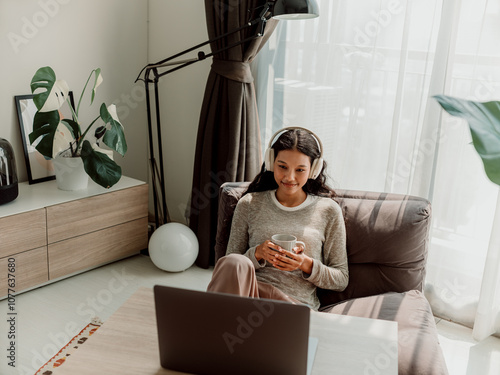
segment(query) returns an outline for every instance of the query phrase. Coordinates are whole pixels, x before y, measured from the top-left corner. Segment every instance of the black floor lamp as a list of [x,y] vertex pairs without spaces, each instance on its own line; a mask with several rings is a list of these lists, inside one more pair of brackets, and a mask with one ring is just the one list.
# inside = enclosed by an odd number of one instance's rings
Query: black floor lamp
[[[166,202],[163,157],[161,134],[160,107],[158,83],[161,77],[195,63],[223,52],[237,46],[263,36],[266,23],[270,18],[283,19],[297,19],[314,18],[319,16],[316,0],[278,0],[265,2],[258,16],[244,25],[220,36],[197,45],[157,62],[146,65],[140,72],[135,82],[141,80],[145,83],[150,157],[156,228],[166,222],[171,222]],[[206,45],[227,37],[235,33],[256,26],[256,33],[250,37],[208,54],[201,51],[197,53],[197,57],[184,60],[172,61],[186,54],[194,51]],[[156,128],[157,146],[158,150],[159,166],[156,161],[154,143],[154,128]],[[151,85],[153,85],[153,89],[155,108],[154,115],[151,107],[151,97],[150,93]]]

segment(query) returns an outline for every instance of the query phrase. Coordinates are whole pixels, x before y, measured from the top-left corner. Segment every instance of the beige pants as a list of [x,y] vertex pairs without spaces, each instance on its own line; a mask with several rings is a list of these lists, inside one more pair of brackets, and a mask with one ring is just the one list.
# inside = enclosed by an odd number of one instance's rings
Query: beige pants
[[212,279],[207,288],[207,291],[234,294],[241,296],[248,297],[261,298],[285,301],[293,303],[301,303],[290,297],[272,285],[263,282],[257,281],[254,264],[245,256],[238,254],[230,254],[219,259],[213,272]]

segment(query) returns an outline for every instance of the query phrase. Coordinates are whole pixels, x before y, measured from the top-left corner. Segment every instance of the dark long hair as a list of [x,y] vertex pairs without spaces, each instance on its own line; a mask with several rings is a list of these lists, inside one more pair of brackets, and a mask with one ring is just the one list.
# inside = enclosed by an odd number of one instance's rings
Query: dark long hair
[[[292,129],[283,133],[272,146],[275,158],[281,150],[296,150],[306,155],[310,158],[311,166],[315,159],[320,158],[321,154],[318,143],[312,134],[305,130],[299,129]],[[308,194],[332,198],[336,197],[336,193],[326,183],[326,162],[323,162],[323,167],[320,173],[316,179],[309,179],[302,189]],[[278,185],[274,178],[274,172],[266,170],[264,163],[259,174],[253,180],[244,194],[277,189]]]

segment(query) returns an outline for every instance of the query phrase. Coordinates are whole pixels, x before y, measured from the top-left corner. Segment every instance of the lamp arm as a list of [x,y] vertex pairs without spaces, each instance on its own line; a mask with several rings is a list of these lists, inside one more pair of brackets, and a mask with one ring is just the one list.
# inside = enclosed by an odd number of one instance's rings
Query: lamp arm
[[[257,35],[250,37],[227,46],[216,51],[208,54],[202,53],[204,52],[199,52],[198,57],[180,62],[182,65],[173,68],[161,73],[155,73],[155,78],[159,78],[170,73],[183,68],[196,62],[200,61],[218,54],[237,46],[260,37],[260,35]],[[162,65],[162,67],[169,66],[168,62],[166,65]]]
[[[258,17],[239,27],[219,36],[194,46],[157,62],[146,65],[139,73],[139,74],[135,81],[142,80],[145,82],[150,82],[149,75],[152,70],[156,79],[172,72],[183,68],[194,63],[223,52],[257,38],[263,36],[265,25],[270,17],[269,10],[271,6],[268,1],[263,7],[263,10]],[[253,36],[224,47],[212,53],[206,54],[202,51],[198,52],[198,57],[190,59],[177,61],[171,61],[181,56],[214,42],[253,26],[259,24],[258,32]],[[178,65],[180,65],[159,74],[157,68]],[[144,71],[144,79],[140,78]]]

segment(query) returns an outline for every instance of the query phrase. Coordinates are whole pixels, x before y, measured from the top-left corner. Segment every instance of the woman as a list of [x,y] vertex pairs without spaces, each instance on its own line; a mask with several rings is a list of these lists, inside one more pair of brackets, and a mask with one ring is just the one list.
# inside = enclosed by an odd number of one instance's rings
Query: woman
[[[233,219],[226,255],[217,262],[208,290],[261,298],[268,298],[306,304],[316,311],[320,305],[315,288],[343,291],[348,283],[345,225],[341,209],[333,199],[335,194],[325,183],[325,164],[322,159],[321,140],[305,128],[286,128],[273,145],[266,152],[265,164],[236,206]],[[295,247],[290,253],[270,240],[274,234],[290,234],[305,243],[305,248]],[[271,144],[276,135],[271,138]]]

